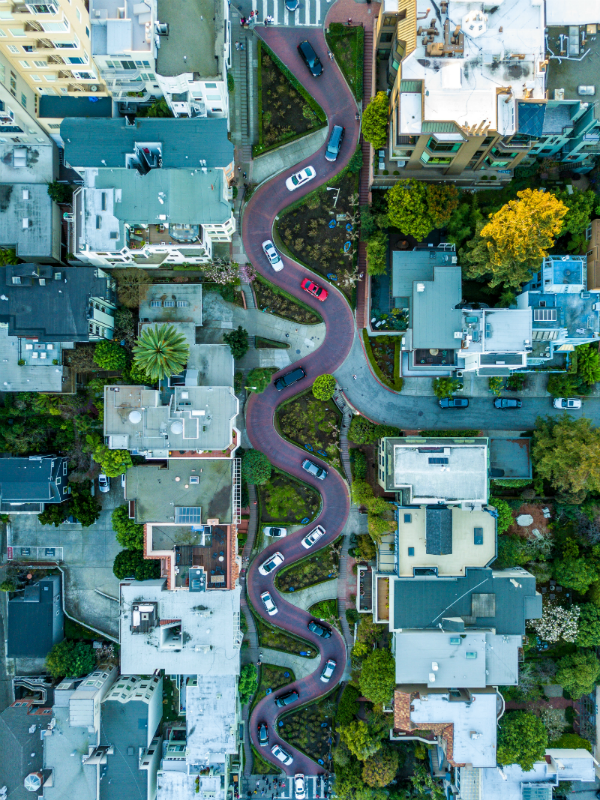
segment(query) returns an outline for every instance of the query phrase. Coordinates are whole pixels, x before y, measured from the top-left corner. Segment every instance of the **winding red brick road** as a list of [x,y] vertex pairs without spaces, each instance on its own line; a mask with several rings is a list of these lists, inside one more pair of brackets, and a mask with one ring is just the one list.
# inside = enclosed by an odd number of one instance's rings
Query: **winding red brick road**
[[[262,251],[261,242],[272,237],[272,230],[276,215],[288,205],[328,181],[346,166],[357,146],[359,127],[356,102],[337,66],[328,59],[324,34],[322,30],[294,28],[265,28],[259,34],[326,111],[330,129],[335,123],[346,127],[346,136],[340,157],[333,163],[324,160],[324,147],[312,156],[274,178],[256,191],[245,208],[242,231],[245,252],[256,269],[271,281],[316,309],[324,319],[327,332],[325,340],[319,349],[295,365],[305,368],[308,379],[278,393],[272,383],[262,395],[253,395],[248,402],[246,424],[251,446],[264,452],[275,466],[313,485],[322,494],[322,511],[317,521],[301,531],[269,546],[250,566],[247,584],[248,599],[257,613],[269,622],[306,639],[322,656],[317,672],[262,699],[253,710],[249,723],[253,744],[264,758],[276,764],[290,775],[299,772],[309,775],[319,775],[324,769],[276,735],[279,712],[273,698],[295,688],[300,693],[299,701],[285,710],[287,711],[313,701],[334,688],[341,678],[346,664],[346,647],[337,630],[330,639],[324,641],[307,630],[310,615],[290,604],[274,589],[274,576],[263,577],[257,569],[276,550],[283,553],[286,565],[308,554],[299,541],[318,522],[327,530],[315,549],[328,545],[340,534],[349,513],[348,487],[338,472],[332,468],[324,482],[314,479],[301,469],[301,464],[306,452],[283,440],[276,431],[273,423],[276,407],[283,401],[303,390],[320,374],[333,372],[344,361],[351,347],[354,331],[354,318],[345,298],[334,286],[328,286],[330,296],[323,304],[300,289],[300,282],[310,272],[288,257],[283,257],[284,269],[276,274],[271,270]],[[313,79],[297,53],[297,44],[308,37],[324,64],[323,76]],[[317,177],[301,190],[290,193],[285,186],[286,177],[309,164],[315,167]],[[277,741],[295,758],[291,765],[284,767],[272,756],[271,747]],[[280,611],[269,618],[259,596],[266,590],[270,591]],[[329,684],[321,683],[319,676],[329,657],[338,662],[335,672]],[[269,726],[269,747],[258,747],[257,726],[263,720]],[[320,284],[326,283],[321,276],[316,276]],[[311,455],[311,459],[326,466]]]

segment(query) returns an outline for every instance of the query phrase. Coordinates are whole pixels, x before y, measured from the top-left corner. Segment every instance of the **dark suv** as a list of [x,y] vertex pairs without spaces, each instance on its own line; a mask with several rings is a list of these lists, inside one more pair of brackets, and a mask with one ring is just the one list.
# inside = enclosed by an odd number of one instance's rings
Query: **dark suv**
[[516,409],[522,407],[522,400],[515,398],[496,398],[493,403],[495,408],[500,409]]
[[317,77],[321,75],[323,71],[323,66],[312,45],[306,39],[298,45],[298,52],[313,76],[313,77]]
[[335,125],[329,139],[325,153],[325,159],[332,162],[337,160],[345,134],[345,128],[341,126]]
[[286,374],[276,379],[274,383],[276,389],[280,391],[292,385],[306,376],[305,371],[299,367]]
[[326,639],[331,638],[332,634],[330,630],[322,625],[313,620],[312,620],[307,626],[310,631],[320,637]]
[[293,691],[286,694],[278,696],[275,700],[275,702],[278,707],[284,707],[293,703],[299,699],[299,694],[297,691]]
[[466,398],[444,398],[439,400],[439,404],[441,408],[467,408],[469,404],[469,400]]

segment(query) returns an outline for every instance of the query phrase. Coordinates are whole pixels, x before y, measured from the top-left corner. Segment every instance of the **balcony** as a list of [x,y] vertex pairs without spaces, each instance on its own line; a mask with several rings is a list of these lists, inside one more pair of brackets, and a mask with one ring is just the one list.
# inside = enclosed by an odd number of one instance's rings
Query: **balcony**
[[63,57],[56,55],[55,55],[48,56],[47,62],[49,66],[50,65],[53,64],[62,65],[66,63]]
[[[51,39],[44,38],[36,41],[35,45],[35,49],[38,50],[55,49],[55,46]],[[59,62],[53,62],[56,63],[64,63],[63,59]]]
[[58,74],[58,78],[61,79],[72,79],[74,76],[72,72],[68,70],[59,70]]
[[24,30],[27,32],[44,32],[43,26],[36,20],[29,20],[25,23]]

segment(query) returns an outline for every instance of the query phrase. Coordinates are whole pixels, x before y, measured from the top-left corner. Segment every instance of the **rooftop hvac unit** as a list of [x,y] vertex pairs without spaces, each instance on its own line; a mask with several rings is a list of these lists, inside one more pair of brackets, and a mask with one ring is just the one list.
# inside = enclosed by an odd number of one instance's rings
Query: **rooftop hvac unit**
[[198,485],[200,481],[199,476],[195,475],[196,476],[190,476],[188,481],[190,485]]
[[417,283],[416,287],[416,291],[420,293],[424,292],[425,290],[425,284],[423,283]]

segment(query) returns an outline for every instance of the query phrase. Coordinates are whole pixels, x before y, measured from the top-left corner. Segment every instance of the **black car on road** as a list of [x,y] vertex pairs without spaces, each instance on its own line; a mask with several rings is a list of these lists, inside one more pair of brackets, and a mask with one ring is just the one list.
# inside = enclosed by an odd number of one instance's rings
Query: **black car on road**
[[298,52],[313,76],[314,77],[319,77],[323,71],[323,67],[321,62],[313,47],[308,40],[303,40],[298,46]]
[[308,623],[308,629],[313,633],[322,638],[327,639],[332,636],[331,630],[325,627],[313,620]]
[[306,376],[305,372],[302,368],[298,367],[290,372],[276,379],[274,383],[276,389],[280,391],[292,385]]
[[467,408],[469,404],[469,400],[466,398],[444,398],[439,400],[439,404],[441,408]]
[[493,402],[495,408],[500,409],[516,409],[522,407],[522,400],[515,398],[496,398]]
[[275,702],[278,707],[284,707],[294,702],[299,699],[299,693],[296,691],[292,691],[286,694],[281,695],[275,699]]

